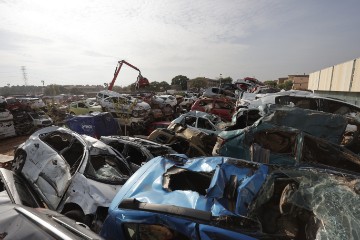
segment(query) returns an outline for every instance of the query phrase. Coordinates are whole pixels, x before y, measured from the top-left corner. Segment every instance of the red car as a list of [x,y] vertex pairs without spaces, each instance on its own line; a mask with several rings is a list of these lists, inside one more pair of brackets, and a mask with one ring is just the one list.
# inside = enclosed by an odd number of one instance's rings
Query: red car
[[231,101],[225,99],[209,98],[203,98],[195,101],[196,102],[192,105],[191,110],[196,111],[200,111],[210,113],[218,116],[224,121],[231,121],[235,108],[235,104]]

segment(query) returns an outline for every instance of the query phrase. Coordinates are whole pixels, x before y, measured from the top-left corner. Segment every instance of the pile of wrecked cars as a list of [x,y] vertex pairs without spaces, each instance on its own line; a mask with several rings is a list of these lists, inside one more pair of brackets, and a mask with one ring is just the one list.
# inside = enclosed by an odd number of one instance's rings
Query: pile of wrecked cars
[[[19,208],[35,208],[27,211],[40,217],[42,211],[60,221],[74,221],[79,233],[85,225],[105,239],[322,239],[358,239],[360,218],[358,212],[360,200],[360,123],[358,107],[336,100],[337,105],[306,94],[295,94],[273,93],[268,102],[265,95],[261,104],[251,103],[255,98],[244,105],[237,105],[233,100],[216,97],[199,98],[194,105],[196,110],[180,114],[153,131],[147,137],[124,136],[115,117],[122,108],[128,114],[143,116],[141,124],[154,112],[150,104],[131,96],[121,95],[128,108],[115,107],[114,102],[120,102],[120,96],[108,96],[103,92],[102,99],[106,112],[91,113],[85,116],[71,116],[65,119],[65,127],[46,127],[32,134],[27,141],[17,147],[11,171],[0,169],[4,185],[0,198],[3,204],[19,214]],[[14,193],[14,182],[20,182],[26,190],[29,197],[25,198],[19,193]],[[216,112],[215,105],[222,101],[224,113]],[[135,111],[131,106],[139,103],[148,104]],[[153,101],[160,105],[160,97],[154,97]],[[47,210],[36,210],[44,206]]]

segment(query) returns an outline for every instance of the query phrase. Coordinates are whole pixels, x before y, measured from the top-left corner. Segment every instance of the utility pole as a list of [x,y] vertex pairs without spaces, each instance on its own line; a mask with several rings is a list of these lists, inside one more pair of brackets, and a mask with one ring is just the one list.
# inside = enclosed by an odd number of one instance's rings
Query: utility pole
[[27,67],[23,66],[21,68],[23,74],[23,78],[25,87],[26,87],[28,82],[26,81],[28,81],[27,78],[26,68]]

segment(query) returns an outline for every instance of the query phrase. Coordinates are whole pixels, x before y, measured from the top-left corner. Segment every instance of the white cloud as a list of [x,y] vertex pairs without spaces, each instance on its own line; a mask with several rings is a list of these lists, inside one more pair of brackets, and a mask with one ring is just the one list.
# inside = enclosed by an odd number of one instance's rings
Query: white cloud
[[[295,3],[280,0],[276,1],[227,0],[221,1],[205,0],[195,1],[159,0],[155,1],[139,0],[111,0],[107,1],[95,0],[66,0],[60,1],[48,0],[16,1],[0,1],[0,85],[10,80],[15,84],[22,84],[20,66],[26,65],[29,73],[29,83],[38,84],[42,79],[49,83],[68,84],[77,83],[88,84],[102,84],[111,80],[114,69],[118,60],[125,59],[140,68],[145,76],[154,81],[169,81],[178,74],[186,75],[190,78],[200,76],[215,77],[221,74],[235,78],[244,77],[243,74],[249,74],[267,78],[275,76],[278,67],[271,67],[269,60],[276,52],[274,45],[266,46],[268,34],[273,34],[268,40],[278,41],[277,49],[284,53],[288,52],[287,47],[291,47],[291,43],[286,42],[287,32],[282,32],[280,27],[295,23],[302,17],[306,17],[306,11],[310,9],[307,3],[294,8]],[[118,84],[127,85],[133,82],[136,77],[136,72],[124,66],[120,76],[121,80]],[[265,65],[270,67],[256,68]],[[296,40],[292,44],[296,44]]]

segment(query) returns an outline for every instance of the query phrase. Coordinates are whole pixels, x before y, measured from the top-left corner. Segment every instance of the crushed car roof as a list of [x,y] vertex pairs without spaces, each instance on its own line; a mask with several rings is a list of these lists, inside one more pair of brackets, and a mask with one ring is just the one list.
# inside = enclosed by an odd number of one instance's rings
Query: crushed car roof
[[[180,216],[201,221],[211,221],[211,216],[235,216],[246,219],[251,219],[255,222],[260,221],[262,225],[272,226],[262,218],[264,212],[272,209],[264,209],[278,190],[274,189],[274,182],[278,180],[277,187],[286,178],[296,185],[292,193],[292,197],[286,200],[303,209],[299,211],[309,211],[317,222],[311,222],[311,215],[307,216],[309,221],[308,226],[315,229],[316,233],[331,239],[338,238],[344,239],[350,236],[358,236],[360,233],[356,226],[360,221],[360,215],[353,212],[360,201],[359,191],[360,185],[360,179],[358,175],[349,175],[340,171],[311,167],[277,167],[224,157],[215,157],[188,159],[183,154],[170,158],[158,157],[149,162],[134,174],[117,194],[112,203],[109,211],[110,215],[119,214],[123,217],[115,221],[131,222],[131,218],[138,219],[143,213],[139,211],[137,216],[133,210],[148,211],[156,214],[167,213],[176,218]],[[229,195],[229,183],[234,182],[236,187],[232,196],[237,196],[233,203],[236,206],[231,206]],[[283,213],[290,210],[286,208],[288,202],[280,199],[280,212]],[[202,211],[197,215],[185,209],[194,209]],[[141,220],[144,224],[155,219],[147,217]],[[114,231],[105,225],[103,233]],[[286,187],[282,186],[284,192],[289,194]],[[164,220],[158,215],[153,215],[159,217],[158,223]],[[179,207],[178,212],[171,212],[172,206],[174,211]],[[212,226],[221,226],[220,221]],[[168,211],[160,206],[168,206]],[[204,212],[211,213],[209,218]],[[336,220],[339,216],[344,216],[344,218]],[[227,226],[232,228],[230,221]],[[306,228],[305,232],[312,232]],[[150,205],[142,205],[142,202]],[[180,208],[184,208],[183,213]],[[109,217],[107,221],[112,221]],[[262,230],[259,228],[257,233]]]

